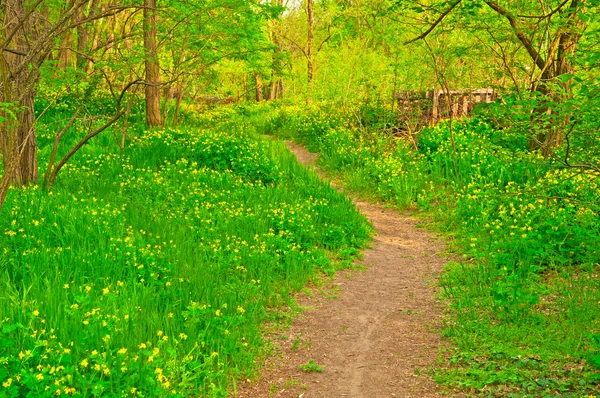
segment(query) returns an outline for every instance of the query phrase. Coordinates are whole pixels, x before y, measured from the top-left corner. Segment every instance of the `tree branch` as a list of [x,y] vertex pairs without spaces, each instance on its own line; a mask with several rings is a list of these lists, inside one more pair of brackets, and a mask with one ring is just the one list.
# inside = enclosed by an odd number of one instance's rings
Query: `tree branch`
[[518,22],[512,14],[506,9],[501,6],[493,0],[485,0],[485,3],[491,8],[499,14],[505,17],[509,22],[515,33],[528,52],[538,68],[543,71],[546,69],[546,61],[544,61],[539,53],[533,46],[531,41],[519,28]]
[[570,0],[564,0],[556,9],[545,15],[532,16],[528,15],[518,15],[519,18],[530,19],[538,19],[538,22],[542,21],[543,19],[547,19],[551,17],[562,9]]
[[108,121],[103,125],[95,130],[90,132],[75,145],[61,160],[54,168],[48,181],[48,190],[51,190],[56,178],[57,174],[73,155],[80,149],[92,138],[96,136],[117,122],[125,113],[125,111],[121,109],[121,103],[123,98],[126,93],[132,86],[141,82],[140,80],[134,80],[125,86],[117,100],[116,107],[116,114]]
[[7,48],[4,48],[3,51],[13,54],[23,56],[27,56],[27,53],[16,50],[11,49]]
[[45,175],[44,180],[44,185],[47,186],[54,164],[59,144],[61,140],[64,135],[74,123],[81,109],[79,107],[68,123],[56,136],[54,142],[52,150],[51,155]]
[[297,47],[302,53],[307,59],[308,57],[308,56],[304,48],[300,46],[297,42],[280,33],[280,37],[288,41]]
[[6,48],[18,31],[23,25],[25,21],[26,21],[42,2],[44,0],[39,0],[33,5],[32,5],[30,9],[19,22],[17,26],[7,35],[4,41],[0,46],[3,50]]
[[417,37],[408,41],[404,43],[404,45],[408,45],[425,38],[433,31],[458,4],[463,0],[455,0],[446,11],[442,13],[438,19],[423,33]]

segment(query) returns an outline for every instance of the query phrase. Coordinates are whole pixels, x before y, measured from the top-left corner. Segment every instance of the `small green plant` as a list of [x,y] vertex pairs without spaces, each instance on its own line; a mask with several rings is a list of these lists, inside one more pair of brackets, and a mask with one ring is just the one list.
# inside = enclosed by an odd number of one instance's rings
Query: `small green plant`
[[293,341],[292,345],[291,350],[294,351],[298,350],[301,341],[299,337],[296,337]]
[[315,372],[321,373],[325,369],[321,366],[317,365],[314,361],[315,360],[311,360],[305,364],[300,365],[300,370],[301,370],[308,373]]
[[286,382],[285,382],[283,387],[286,389],[289,389],[297,385],[298,384],[297,380],[290,376]]
[[271,394],[275,394],[278,390],[279,392],[279,388],[277,384],[274,383],[269,385],[269,391]]

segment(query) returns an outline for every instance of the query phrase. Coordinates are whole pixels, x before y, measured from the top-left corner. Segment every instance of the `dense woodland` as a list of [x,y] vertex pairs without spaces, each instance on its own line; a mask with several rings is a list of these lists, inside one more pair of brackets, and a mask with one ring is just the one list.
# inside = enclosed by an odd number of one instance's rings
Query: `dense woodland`
[[[264,322],[278,322],[300,288],[349,265],[369,241],[372,229],[347,199],[298,164],[279,139],[292,139],[320,154],[319,164],[352,190],[422,216],[427,227],[444,235],[454,256],[440,280],[445,313],[443,335],[453,346],[428,373],[442,388],[477,396],[595,396],[600,386],[600,0],[191,0],[0,0],[0,275],[0,397],[91,396],[235,396],[238,380],[257,377],[270,346],[264,334]],[[450,108],[435,126],[403,108],[397,92],[468,91],[480,88],[494,89],[496,101],[475,106],[469,117],[455,118]]]

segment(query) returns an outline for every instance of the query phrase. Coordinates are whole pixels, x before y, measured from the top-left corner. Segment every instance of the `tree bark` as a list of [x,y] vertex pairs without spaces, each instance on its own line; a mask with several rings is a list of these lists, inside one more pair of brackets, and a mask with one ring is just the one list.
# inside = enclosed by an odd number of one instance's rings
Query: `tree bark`
[[145,0],[144,17],[144,42],[146,57],[145,63],[146,83],[145,91],[146,111],[146,122],[148,127],[153,127],[162,125],[162,120],[160,108],[160,87],[161,81],[157,47],[156,12],[156,0]]
[[[584,0],[571,0],[566,10],[560,10],[564,15],[566,22],[557,32],[555,37],[548,39],[547,60],[543,57],[538,48],[535,47],[531,38],[527,36],[516,17],[508,10],[501,6],[493,0],[485,0],[487,5],[508,21],[514,33],[526,50],[540,72],[540,81],[532,86],[532,91],[538,91],[546,98],[536,109],[533,116],[541,118],[541,123],[545,124],[543,131],[530,138],[529,150],[540,150],[544,157],[549,157],[555,149],[563,143],[565,122],[569,115],[553,115],[553,111],[547,105],[550,100],[559,103],[565,98],[571,95],[571,82],[556,82],[556,77],[574,72],[573,61],[583,29],[583,24],[578,15],[583,4]],[[551,84],[556,84],[560,87],[558,91],[552,88]]]
[[[84,7],[77,10],[75,17],[78,25],[77,30],[77,68],[81,70],[85,70],[89,59],[83,55],[89,50],[90,36],[90,25],[80,22],[86,17]],[[88,5],[88,14],[93,15],[97,13],[98,4],[98,0],[92,0]]]
[[11,33],[15,32],[7,47],[15,52],[4,51],[0,56],[0,76],[2,84],[2,90],[0,94],[0,102],[16,103],[15,116],[14,120],[7,116],[0,129],[0,141],[2,148],[5,184],[15,186],[21,186],[36,182],[38,178],[37,141],[34,127],[34,110],[33,105],[36,92],[35,87],[39,78],[39,69],[35,64],[28,68],[22,68],[23,58],[27,55],[30,30],[30,23],[24,18],[25,12],[22,0],[7,0],[5,7],[4,22],[4,37],[8,37]]
[[179,85],[178,84],[176,95],[176,102],[173,122],[174,126],[178,126],[179,124],[179,117],[181,106],[181,102],[183,98],[183,92],[184,94],[183,88],[183,84]]
[[[281,21],[279,18],[272,21],[269,26],[270,38],[275,48],[272,58],[272,65],[271,78],[268,89],[266,93],[267,100],[276,100],[282,97],[283,92],[282,92],[281,87],[283,83],[283,69],[285,68],[283,60],[284,52],[280,36]],[[281,7],[285,6],[283,0],[275,0],[274,5]]]
[[[74,50],[73,49],[75,41],[75,36],[74,38],[75,30],[67,30],[63,33],[58,55],[58,69],[66,69],[70,67],[76,67],[77,61]],[[77,23],[77,13],[75,13],[72,18],[72,23],[75,24]]]
[[307,46],[306,50],[307,66],[307,103],[310,103],[312,100],[314,81],[314,57],[313,53],[314,43],[314,0],[307,0],[307,4],[306,8],[307,14]]
[[255,83],[255,90],[256,102],[262,102],[263,100],[263,86],[261,82],[260,76],[256,73],[254,77]]

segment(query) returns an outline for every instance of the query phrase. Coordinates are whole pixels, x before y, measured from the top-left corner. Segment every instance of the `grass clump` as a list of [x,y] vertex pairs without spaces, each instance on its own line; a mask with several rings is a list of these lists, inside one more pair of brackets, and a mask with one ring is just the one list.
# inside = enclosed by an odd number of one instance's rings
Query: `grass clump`
[[321,366],[317,365],[314,361],[315,360],[310,360],[310,361],[304,364],[300,365],[300,370],[304,372],[311,373],[319,373],[323,372],[324,368]]

